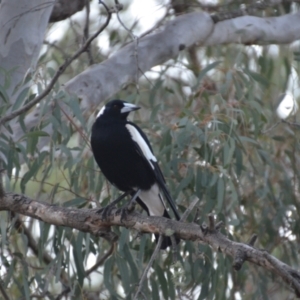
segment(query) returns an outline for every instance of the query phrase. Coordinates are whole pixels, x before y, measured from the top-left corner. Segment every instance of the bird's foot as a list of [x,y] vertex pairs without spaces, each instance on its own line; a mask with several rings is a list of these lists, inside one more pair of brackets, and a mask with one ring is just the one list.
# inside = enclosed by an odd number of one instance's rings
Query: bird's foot
[[112,204],[108,204],[107,206],[96,211],[97,214],[101,214],[101,218],[106,221],[111,214],[112,210],[116,207],[115,203],[110,203]]
[[115,208],[117,203],[119,202],[128,195],[130,194],[130,191],[128,191],[124,193],[111,203],[106,206],[106,207],[100,209],[95,213],[101,214],[103,219],[103,220],[107,220],[110,215],[111,215],[111,211]]
[[133,196],[129,202],[129,203],[122,207],[122,209],[120,211],[121,216],[120,220],[122,224],[125,217],[126,218],[127,215],[134,210],[136,202],[136,198],[137,198],[141,190],[139,189],[138,189]]
[[129,203],[125,205],[121,208],[117,210],[116,214],[120,214],[120,219],[121,223],[125,223],[123,221],[128,215],[129,214],[134,211],[136,202],[134,201],[130,201]]

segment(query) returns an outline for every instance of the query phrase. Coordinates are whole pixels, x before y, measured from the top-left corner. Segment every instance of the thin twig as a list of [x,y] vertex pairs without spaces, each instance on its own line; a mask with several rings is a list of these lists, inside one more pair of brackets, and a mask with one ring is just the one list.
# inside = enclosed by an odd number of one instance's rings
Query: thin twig
[[260,132],[263,134],[265,134],[270,131],[276,127],[277,127],[280,122],[279,120],[278,122],[277,122],[272,126],[269,128],[263,131]]
[[71,17],[69,21],[70,27],[70,28],[72,31],[74,35],[74,38],[75,44],[80,45],[82,45],[82,36],[78,31],[76,27],[76,24],[78,28],[78,26],[75,21],[74,21]]
[[254,245],[258,237],[257,234],[253,234],[248,242],[247,241],[248,245],[249,245],[253,247],[254,247]]
[[157,23],[152,27],[140,35],[139,38],[140,39],[145,36],[151,33],[162,25],[165,21],[169,14],[169,9],[167,9],[165,13]]
[[179,299],[180,300],[184,299],[182,297],[181,288],[178,286],[176,286],[177,295]]
[[106,260],[109,256],[111,256],[114,251],[115,247],[115,243],[111,243],[111,246],[107,253],[102,256],[96,264],[89,269],[85,271],[85,277],[87,277],[93,272],[98,269],[98,267],[102,265]]
[[0,283],[0,291],[5,300],[10,300],[10,299],[3,286],[1,280]]
[[286,124],[290,126],[291,127],[300,128],[300,123],[287,121],[283,119],[279,121],[274,124],[274,125],[267,129],[263,131],[260,132],[263,134],[265,134],[273,129],[281,123],[281,122]]
[[194,208],[197,203],[198,203],[199,199],[197,196],[190,204],[188,208],[185,211],[181,217],[180,221],[182,221],[182,222],[186,221],[187,218],[191,212]]
[[60,109],[65,116],[68,120],[70,123],[71,124],[75,127],[76,131],[79,132],[80,135],[88,146],[90,148],[91,148],[89,138],[77,124],[75,123],[73,118],[71,118],[63,108],[62,106],[58,104],[58,105],[60,108]]
[[[89,26],[90,8],[90,0],[86,0],[85,3],[86,1],[85,7],[86,5],[86,18],[85,25],[83,33],[84,33],[84,41],[88,40],[89,36]],[[89,65],[90,65],[94,64],[94,60],[92,54],[92,49],[90,44],[86,51],[89,61]]]
[[68,56],[67,54],[62,48],[55,44],[55,42],[53,42],[53,43],[46,40],[43,41],[44,44],[54,48],[59,51],[65,60],[66,60]]
[[55,299],[56,300],[61,300],[63,296],[67,296],[67,294],[71,292],[71,291],[70,287],[66,287]]
[[[16,220],[14,224],[14,226],[18,233],[21,233],[25,235],[27,239],[28,243],[28,246],[37,257],[39,256],[39,248],[34,237],[32,235],[30,231],[24,224],[20,217],[13,212],[11,214],[12,218],[16,217]],[[41,256],[45,264],[50,264],[52,261],[52,257],[45,251],[44,251]]]
[[215,219],[213,214],[211,213],[209,214],[208,215],[209,225],[209,229],[210,231],[214,231],[215,229]]
[[119,11],[124,7],[120,4],[119,4],[118,0],[115,0],[116,8],[116,14],[119,22],[126,31],[128,32],[132,39],[134,43],[134,54],[136,62],[136,87],[138,95],[139,93],[139,87],[138,83],[139,75],[139,68],[138,49],[139,38],[135,35],[133,34],[131,30],[126,27],[126,26],[122,21],[119,15]]
[[128,43],[127,41],[129,37],[131,39],[131,34],[129,34],[132,32],[138,23],[140,21],[136,20],[134,22],[129,29],[130,31],[131,32],[127,34],[124,38],[124,41],[121,47],[122,48],[126,45],[131,43],[132,41],[130,40]]
[[193,223],[197,223],[199,216],[200,212],[199,208],[196,208],[196,212],[193,220]]
[[172,258],[173,264],[175,264],[178,260],[178,258],[177,243],[174,235],[172,235],[170,236],[171,242]]
[[154,261],[159,253],[161,246],[163,238],[163,237],[164,236],[160,235],[158,240],[157,243],[156,247],[150,259],[148,264],[145,269],[138,285],[138,289],[133,299],[137,299],[138,295],[141,293],[142,289],[143,282],[144,282],[151,267]]
[[[127,26],[123,27],[126,29],[133,40],[136,38],[139,40],[143,37],[149,34],[156,29],[162,25],[169,13],[169,11],[167,8],[166,12],[162,18],[151,28],[138,37],[132,38],[132,31],[135,26],[135,22],[129,31],[126,27]],[[155,87],[154,86],[153,82],[149,79],[143,70],[139,67],[138,66],[138,71],[142,74],[151,86],[151,87]],[[131,42],[126,42],[128,43],[124,43],[123,47],[129,44]],[[137,48],[137,46],[134,53],[138,53]],[[122,22],[121,20],[121,24],[123,24]],[[125,41],[127,39],[126,37]],[[138,58],[137,61],[138,63]],[[138,45],[134,45],[136,46]],[[119,20],[120,22],[120,19]],[[138,78],[137,79],[138,81]]]
[[73,61],[79,57],[82,53],[86,51],[91,43],[108,25],[110,21],[112,13],[108,8],[104,2],[100,1],[99,1],[105,8],[107,12],[107,17],[106,22],[102,25],[100,29],[93,34],[85,43],[71,58],[67,60],[59,67],[54,76],[48,85],[42,93],[31,101],[25,105],[23,107],[0,119],[0,125],[2,125],[7,122],[24,113],[30,109],[35,105],[41,101],[45,96],[47,96],[52,89],[56,82],[60,76]]
[[5,191],[4,189],[3,182],[2,173],[6,170],[2,168],[1,167],[1,160],[0,162],[0,199],[4,197],[5,195]]
[[284,120],[280,120],[284,123],[287,124],[292,127],[300,128],[300,124],[296,122],[291,122]]
[[220,221],[216,223],[215,226],[215,230],[219,231],[224,225],[224,222],[222,221]]
[[[20,233],[24,234],[27,238],[28,243],[28,247],[32,250],[36,257],[39,257],[39,248],[29,229],[26,227],[20,217],[13,212],[10,214],[17,219],[16,220],[14,224],[15,229]],[[45,264],[49,265],[52,261],[52,258],[49,253],[45,250],[44,250],[41,256]],[[62,270],[60,276],[62,281],[65,283],[67,282],[67,276],[64,270]]]

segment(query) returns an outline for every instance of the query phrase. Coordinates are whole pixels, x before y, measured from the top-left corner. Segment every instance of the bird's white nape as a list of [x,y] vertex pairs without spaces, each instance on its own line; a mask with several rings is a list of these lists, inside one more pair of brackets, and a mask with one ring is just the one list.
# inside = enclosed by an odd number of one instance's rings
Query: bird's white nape
[[103,106],[98,113],[96,117],[97,118],[102,115],[105,109],[105,106]]
[[288,117],[293,115],[297,112],[298,108],[298,105],[292,94],[288,93],[286,93],[283,97],[278,105],[277,110],[276,108],[276,113],[279,118],[283,120],[287,119]]
[[142,152],[144,156],[149,162],[149,163],[154,170],[154,168],[152,161],[157,163],[157,160],[155,156],[153,154],[151,150],[139,132],[134,126],[130,124],[126,124],[126,128],[127,128],[132,138],[138,145]]

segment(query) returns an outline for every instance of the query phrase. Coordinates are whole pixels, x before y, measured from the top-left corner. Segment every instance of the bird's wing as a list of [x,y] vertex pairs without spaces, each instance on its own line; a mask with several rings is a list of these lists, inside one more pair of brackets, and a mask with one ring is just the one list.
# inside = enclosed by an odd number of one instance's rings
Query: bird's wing
[[177,220],[181,218],[180,217],[175,204],[166,186],[164,177],[158,164],[155,156],[154,156],[152,148],[148,139],[144,132],[135,124],[131,122],[127,122],[126,127],[135,143],[137,151],[141,156],[149,164],[155,175],[158,184],[160,188],[163,192],[168,202],[172,209]]

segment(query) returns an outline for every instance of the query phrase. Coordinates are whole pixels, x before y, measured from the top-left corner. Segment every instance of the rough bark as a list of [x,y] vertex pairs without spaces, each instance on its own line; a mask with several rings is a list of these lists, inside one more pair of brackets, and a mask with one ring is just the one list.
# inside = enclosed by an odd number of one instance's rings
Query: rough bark
[[108,59],[102,63],[92,66],[66,83],[65,86],[66,90],[84,99],[82,103],[83,108],[94,107],[111,96],[127,84],[132,83],[145,72],[151,69],[152,67],[163,63],[169,59],[176,57],[182,50],[196,43],[203,44],[206,38],[210,35],[214,28],[214,24],[209,14],[203,13],[193,13],[177,17],[174,21],[169,22],[164,29],[157,33],[142,38],[136,43],[134,42],[121,49]]
[[[71,93],[83,98],[81,105],[83,110],[93,111],[100,104],[120,90],[123,86],[136,81],[143,73],[149,70],[154,66],[163,63],[169,59],[177,56],[179,52],[185,48],[196,44],[200,46],[230,43],[241,43],[248,44],[255,43],[259,44],[276,43],[290,43],[300,38],[300,12],[296,14],[290,14],[278,17],[264,18],[245,16],[220,22],[214,24],[209,14],[202,12],[188,14],[182,15],[167,24],[160,32],[149,35],[142,38],[136,43],[132,43],[121,49],[108,59],[100,64],[94,65],[72,79],[65,86],[66,90]],[[26,127],[31,128],[35,126],[39,120],[39,115],[38,111],[32,111],[25,119]],[[11,124],[13,128],[13,140],[18,140],[22,134],[19,124]],[[25,68],[19,75],[19,81],[23,78],[27,68]],[[17,54],[21,57],[21,52]],[[46,143],[41,143],[42,147]]]
[[202,12],[197,12],[183,15],[168,23],[162,31],[142,38],[137,43],[132,43],[121,49],[108,59],[100,64],[94,65],[72,79],[65,84],[66,90],[72,94],[74,94],[83,99],[83,108],[93,108],[113,95],[117,92],[125,85],[133,82],[145,72],[149,70],[153,67],[177,56],[180,51],[195,44],[199,46],[207,46],[234,43],[241,43],[246,45],[255,44],[282,44],[291,43],[300,38],[300,12],[277,17],[264,18],[248,16],[244,16],[220,22],[214,24],[209,14]]
[[209,226],[203,224],[200,226],[195,223],[189,223],[167,219],[160,217],[150,217],[135,212],[125,215],[121,222],[120,214],[115,214],[115,209],[107,219],[103,220],[101,214],[97,213],[95,209],[84,209],[66,208],[48,204],[31,199],[23,195],[11,193],[5,193],[0,199],[0,210],[4,210],[29,216],[57,226],[65,226],[77,229],[81,231],[104,237],[110,241],[114,241],[118,238],[110,229],[111,226],[122,226],[133,229],[145,233],[152,233],[168,235],[174,234],[179,238],[183,240],[190,240],[207,244],[215,250],[223,253],[233,258],[233,266],[237,271],[241,268],[243,263],[247,261],[262,267],[280,277],[295,290],[296,295],[299,297],[300,293],[300,272],[292,268],[274,257],[264,250],[258,249],[253,246],[254,241],[247,244],[232,241],[219,232],[220,224],[215,225],[213,216],[209,216]]

